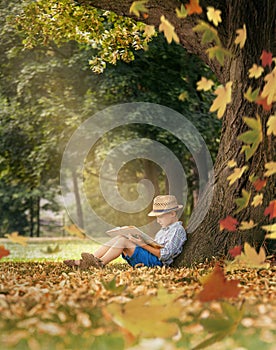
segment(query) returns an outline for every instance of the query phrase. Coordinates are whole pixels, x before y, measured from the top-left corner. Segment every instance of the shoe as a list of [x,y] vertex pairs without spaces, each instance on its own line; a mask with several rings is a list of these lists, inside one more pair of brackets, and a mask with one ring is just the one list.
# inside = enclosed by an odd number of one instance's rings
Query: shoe
[[83,252],[84,253],[81,253],[82,260],[80,262],[80,268],[82,269],[86,269],[89,267],[103,268],[104,266],[103,262],[98,258],[96,257],[92,254]]

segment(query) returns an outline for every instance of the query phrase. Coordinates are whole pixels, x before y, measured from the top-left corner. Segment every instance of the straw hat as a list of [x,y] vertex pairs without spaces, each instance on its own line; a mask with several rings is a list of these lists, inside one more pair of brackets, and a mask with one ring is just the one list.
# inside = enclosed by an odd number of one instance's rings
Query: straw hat
[[166,213],[173,211],[177,211],[182,208],[183,208],[183,205],[179,205],[177,202],[176,197],[172,195],[161,195],[156,197],[155,196],[153,203],[153,210],[147,215],[150,216],[159,216]]

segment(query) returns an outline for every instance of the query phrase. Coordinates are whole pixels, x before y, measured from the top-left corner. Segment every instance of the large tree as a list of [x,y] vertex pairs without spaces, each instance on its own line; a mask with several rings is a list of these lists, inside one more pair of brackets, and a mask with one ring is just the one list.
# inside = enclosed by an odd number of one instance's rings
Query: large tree
[[[259,87],[248,77],[248,71],[254,63],[259,64],[263,49],[275,56],[276,48],[275,24],[276,14],[276,4],[274,0],[251,1],[243,0],[231,0],[227,1],[217,0],[200,0],[200,6],[205,9],[209,5],[222,11],[222,21],[217,30],[220,42],[230,55],[225,55],[223,66],[215,59],[211,59],[206,50],[212,43],[202,44],[202,34],[193,30],[199,18],[206,21],[206,11],[199,15],[192,15],[181,19],[176,17],[175,8],[181,8],[182,2],[174,0],[161,0],[157,2],[153,0],[146,2],[147,14],[136,18],[158,28],[162,15],[174,26],[181,45],[190,52],[200,57],[213,71],[220,83],[224,85],[228,82],[232,81],[232,102],[228,105],[223,117],[223,124],[219,150],[215,165],[215,183],[211,185],[214,192],[212,203],[206,216],[196,230],[192,230],[193,225],[205,202],[203,197],[195,210],[188,226],[189,238],[177,263],[186,264],[212,257],[227,254],[229,249],[246,241],[253,243],[263,243],[264,233],[260,227],[268,220],[263,211],[275,196],[275,175],[267,178],[267,184],[262,190],[264,198],[263,203],[255,206],[250,205],[237,213],[236,199],[242,196],[244,190],[250,191],[254,194],[255,188],[249,180],[249,176],[263,177],[266,162],[275,161],[276,149],[274,136],[264,138],[254,153],[252,157],[246,159],[245,152],[241,152],[243,144],[237,137],[248,129],[243,117],[245,116],[253,118],[260,117],[263,134],[265,135],[268,118],[275,111],[275,103],[269,112],[262,105],[249,102],[244,95],[250,86]],[[76,2],[84,9],[88,6],[111,11],[126,17],[132,16],[129,11],[133,0],[118,1],[102,0],[80,0]],[[239,222],[253,218],[259,225],[252,230],[229,232],[225,230],[221,232],[219,228],[219,220],[234,214]],[[234,158],[240,168],[246,163],[247,167],[246,177],[242,177],[230,186],[227,179],[232,171],[226,164]],[[235,43],[236,30],[241,29],[245,23],[247,30],[247,39],[244,47],[241,51]]]

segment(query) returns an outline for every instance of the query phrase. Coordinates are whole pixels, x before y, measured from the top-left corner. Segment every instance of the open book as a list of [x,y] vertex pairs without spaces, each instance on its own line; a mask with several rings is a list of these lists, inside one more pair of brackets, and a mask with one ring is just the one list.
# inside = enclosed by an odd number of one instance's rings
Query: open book
[[163,248],[163,246],[154,241],[154,239],[150,237],[150,236],[143,232],[141,230],[134,226],[122,226],[120,227],[116,227],[113,229],[106,231],[106,232],[109,236],[114,237],[118,235],[122,235],[128,238],[131,235],[136,238],[141,238],[146,244],[151,246],[155,248]]

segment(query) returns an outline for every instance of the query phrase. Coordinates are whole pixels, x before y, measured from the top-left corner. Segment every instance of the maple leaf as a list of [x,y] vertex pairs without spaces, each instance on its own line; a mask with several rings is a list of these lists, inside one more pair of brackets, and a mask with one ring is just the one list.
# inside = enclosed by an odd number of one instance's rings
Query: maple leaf
[[232,159],[233,160],[228,161],[227,165],[229,168],[233,168],[233,167],[237,166],[237,165],[236,161]]
[[267,123],[267,134],[268,136],[272,134],[275,136],[276,136],[276,115],[271,115],[268,120]]
[[253,91],[252,92],[252,87],[250,86],[244,95],[244,96],[248,101],[253,102],[257,100],[259,94],[260,88],[258,88]]
[[67,231],[70,235],[79,237],[80,238],[84,238],[85,236],[85,235],[84,231],[79,228],[74,224],[71,225],[62,227],[64,228],[63,229]]
[[218,96],[216,98],[213,102],[212,106],[210,107],[210,111],[213,112],[217,110],[217,115],[219,119],[222,117],[225,111],[226,107],[227,104],[231,102],[232,87],[232,83],[231,81],[227,83],[225,87],[224,86],[220,86],[216,89],[214,93]]
[[[221,45],[217,30],[213,27],[204,21],[199,21],[197,25],[193,27],[193,31],[197,32],[202,33],[202,36],[201,43],[205,44],[213,41],[217,44],[216,48],[221,48]],[[211,58],[215,57],[215,53],[213,53],[213,57]]]
[[253,64],[253,66],[249,69],[248,73],[249,71],[249,78],[254,78],[256,79],[260,77],[264,71],[264,68],[260,66],[256,65],[258,64]]
[[270,105],[271,103],[276,101],[276,67],[275,67],[272,72],[266,75],[264,79],[266,82],[266,84],[265,84],[262,92],[261,95],[262,98],[267,98],[267,104]]
[[182,3],[181,6],[180,11],[177,7],[176,9],[176,13],[177,17],[181,19],[182,18],[186,18],[188,14],[188,13],[185,6]]
[[155,35],[155,27],[152,25],[145,25],[144,30],[144,36],[146,36],[146,38],[149,38]]
[[269,268],[270,265],[267,263],[265,263],[266,257],[265,251],[263,247],[260,248],[259,253],[256,252],[255,248],[251,247],[249,243],[245,242],[244,245],[244,252],[243,252],[238,256],[234,259],[233,264],[237,264],[239,265],[257,268]]
[[239,230],[246,230],[251,229],[256,226],[256,225],[253,220],[248,221],[250,222],[244,221],[243,221],[240,223]]
[[237,246],[233,247],[233,248],[229,250],[229,253],[233,258],[241,254],[242,250],[242,246]]
[[132,12],[135,16],[140,17],[140,13],[147,13],[148,11],[148,10],[144,5],[149,1],[147,0],[143,0],[141,1],[134,1],[131,6],[129,11],[130,15]]
[[266,186],[267,180],[265,179],[258,179],[260,178],[256,179],[253,183],[254,188],[255,186],[256,191],[260,191],[262,188]]
[[260,59],[261,57],[262,62],[262,66],[265,67],[267,64],[270,67],[272,63],[272,53],[270,52],[266,52],[268,51],[263,50]]
[[186,8],[189,15],[196,14],[200,14],[202,13],[202,9],[200,5],[199,4],[199,0],[190,0],[189,4],[186,4]]
[[219,221],[220,228],[220,232],[221,231],[225,229],[232,232],[236,231],[237,228],[235,227],[238,225],[238,221],[234,218],[232,216],[228,215],[226,218]]
[[22,244],[20,245],[26,246],[27,244],[27,238],[18,234],[18,232],[13,232],[10,234],[5,234],[4,236],[8,238],[11,241],[15,243]]
[[262,193],[260,194],[255,195],[252,201],[251,206],[257,207],[258,206],[262,204],[263,202],[263,195]]
[[218,26],[218,23],[222,22],[221,17],[221,11],[219,10],[214,9],[216,8],[211,7],[207,7],[207,17],[209,21],[214,23],[215,26]]
[[257,119],[253,118],[245,117],[243,117],[244,122],[252,129],[238,136],[237,139],[245,143],[246,145],[242,147],[241,153],[245,152],[246,158],[246,160],[248,160],[253,156],[259,145],[262,141],[263,140],[262,129],[261,119],[260,119],[259,115],[257,115]]
[[272,200],[271,202],[270,200],[269,206],[265,209],[264,214],[265,216],[270,215],[269,219],[271,220],[272,219],[276,217],[276,200]]
[[201,80],[197,82],[197,90],[201,90],[206,91],[210,90],[211,88],[214,84],[215,83],[211,80],[206,79],[205,77],[201,77]]
[[235,40],[235,44],[238,45],[240,45],[240,48],[243,48],[244,47],[247,36],[246,26],[247,25],[243,24],[243,28],[241,29],[236,30],[237,36]]
[[271,162],[266,163],[265,166],[265,167],[267,170],[264,174],[265,177],[268,177],[276,173],[276,162],[271,161]]
[[251,196],[251,192],[249,190],[249,192],[244,189],[242,189],[242,197],[235,199],[235,202],[238,208],[237,209],[235,212],[235,213],[239,213],[242,210],[247,207]]
[[175,34],[174,26],[166,19],[165,18],[163,14],[160,19],[161,21],[160,25],[159,26],[159,31],[161,32],[163,31],[168,43],[170,44],[172,41],[173,40],[177,43],[179,43],[179,39],[176,33]]
[[223,67],[224,63],[225,56],[231,56],[231,52],[225,49],[219,45],[217,45],[215,46],[210,48],[206,50],[206,53],[208,53],[210,59],[216,58],[219,63],[220,63]]
[[265,111],[270,111],[272,107],[272,104],[268,104],[267,102],[267,98],[263,98],[260,96],[259,95],[256,101],[257,104],[262,106]]
[[183,91],[178,97],[178,98],[180,101],[184,101],[188,99],[189,95],[188,95],[187,91]]
[[231,186],[235,181],[239,179],[248,168],[248,166],[244,166],[241,168],[235,168],[232,174],[227,177],[227,180],[229,180],[229,185]]
[[0,259],[4,257],[9,255],[10,253],[10,251],[5,249],[5,248],[2,244],[0,247]]
[[198,299],[202,302],[206,302],[226,298],[236,298],[239,294],[241,289],[238,285],[240,280],[232,280],[228,281],[225,276],[222,268],[217,264],[216,265],[213,270],[207,277],[203,283],[203,290],[197,295],[197,299]]
[[263,229],[269,232],[265,237],[266,238],[272,239],[276,239],[276,224],[274,224],[270,225],[262,226]]

